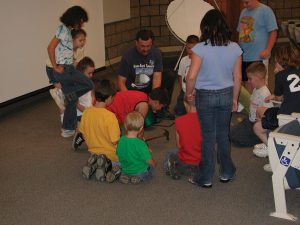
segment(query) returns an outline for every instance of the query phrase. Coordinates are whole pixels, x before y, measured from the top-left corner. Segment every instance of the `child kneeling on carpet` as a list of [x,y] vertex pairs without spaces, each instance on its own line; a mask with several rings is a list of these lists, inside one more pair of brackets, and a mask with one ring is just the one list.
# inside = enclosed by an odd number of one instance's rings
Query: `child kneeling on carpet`
[[178,148],[178,151],[174,151],[168,152],[164,161],[164,169],[171,178],[176,180],[179,179],[182,175],[192,177],[195,173],[198,167],[201,157],[201,149],[202,141],[200,125],[197,115],[195,104],[195,101],[190,102],[184,101],[185,111],[186,109],[187,114],[177,117],[175,121],[176,137],[176,144]]
[[135,111],[127,114],[124,122],[124,126],[126,131],[126,135],[122,136],[119,141],[116,152],[120,162],[122,169],[122,173],[120,177],[120,182],[126,184],[130,182],[134,184],[140,183],[140,181],[144,181],[148,180],[152,178],[154,174],[155,161],[152,158],[151,154],[147,145],[144,141],[138,138],[139,133],[143,131],[144,119],[140,112]]
[[87,161],[87,165],[83,167],[82,172],[84,178],[89,179],[95,172],[96,180],[112,182],[117,179],[120,174],[119,162],[116,153],[116,146],[120,136],[120,130],[117,118],[116,118],[115,114],[107,110],[106,105],[110,104],[116,92],[113,85],[107,80],[95,81],[95,95],[96,101],[95,105],[84,110],[81,120],[79,130],[82,134],[88,147],[88,151],[92,154]]

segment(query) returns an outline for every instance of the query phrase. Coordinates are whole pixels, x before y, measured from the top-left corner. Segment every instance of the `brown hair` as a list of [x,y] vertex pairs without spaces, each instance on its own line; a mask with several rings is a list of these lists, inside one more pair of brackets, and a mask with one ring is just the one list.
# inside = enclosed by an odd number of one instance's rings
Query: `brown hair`
[[102,80],[94,80],[94,87],[95,97],[98,102],[106,102],[104,101],[110,97],[110,96],[114,96],[116,92],[115,85],[110,80],[104,79]]
[[275,52],[275,61],[279,64],[285,69],[292,68],[299,68],[300,66],[300,54],[299,49],[298,49],[292,45],[288,45],[280,48]]
[[141,113],[136,111],[134,111],[127,114],[124,123],[124,125],[127,131],[138,131],[143,127],[144,123],[144,119]]
[[265,64],[261,62],[254,62],[252,63],[248,66],[246,70],[247,74],[250,73],[254,74],[255,76],[259,76],[261,78],[265,78],[266,76],[267,70]]

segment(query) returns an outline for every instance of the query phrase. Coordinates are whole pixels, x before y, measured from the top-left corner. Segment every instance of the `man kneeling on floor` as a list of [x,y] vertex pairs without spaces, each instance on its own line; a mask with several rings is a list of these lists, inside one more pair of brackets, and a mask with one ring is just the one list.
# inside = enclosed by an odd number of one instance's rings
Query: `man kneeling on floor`
[[114,87],[109,80],[95,81],[95,94],[96,102],[94,106],[86,109],[83,113],[79,129],[79,132],[81,132],[91,154],[87,162],[86,166],[83,167],[82,172],[84,178],[89,179],[95,173],[96,180],[103,182],[103,181],[112,182],[116,180],[121,173],[118,160],[116,153],[116,146],[120,136],[120,130],[117,118],[116,118],[115,114],[106,109],[106,106],[111,103],[112,99],[116,92]]

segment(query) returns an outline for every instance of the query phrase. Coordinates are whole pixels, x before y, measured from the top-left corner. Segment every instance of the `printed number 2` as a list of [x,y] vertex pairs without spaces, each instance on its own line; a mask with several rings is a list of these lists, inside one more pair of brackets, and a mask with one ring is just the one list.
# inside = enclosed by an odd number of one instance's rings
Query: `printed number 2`
[[287,79],[288,81],[293,80],[291,84],[289,85],[290,89],[291,92],[295,92],[300,91],[300,85],[298,84],[300,80],[299,76],[296,75],[296,74],[292,74],[288,76]]

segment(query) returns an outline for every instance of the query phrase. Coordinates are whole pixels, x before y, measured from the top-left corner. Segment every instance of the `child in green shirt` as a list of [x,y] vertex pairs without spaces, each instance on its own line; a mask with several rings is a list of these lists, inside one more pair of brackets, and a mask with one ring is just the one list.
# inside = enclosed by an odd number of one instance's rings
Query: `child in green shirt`
[[124,126],[126,130],[126,135],[122,136],[119,141],[116,152],[120,162],[122,169],[122,174],[120,177],[120,182],[125,183],[130,183],[136,184],[141,181],[145,181],[151,178],[154,174],[154,167],[156,163],[152,158],[151,154],[146,143],[142,140],[138,138],[139,133],[143,131],[144,119],[140,112],[134,111],[135,112],[128,113],[126,117],[124,122]]

